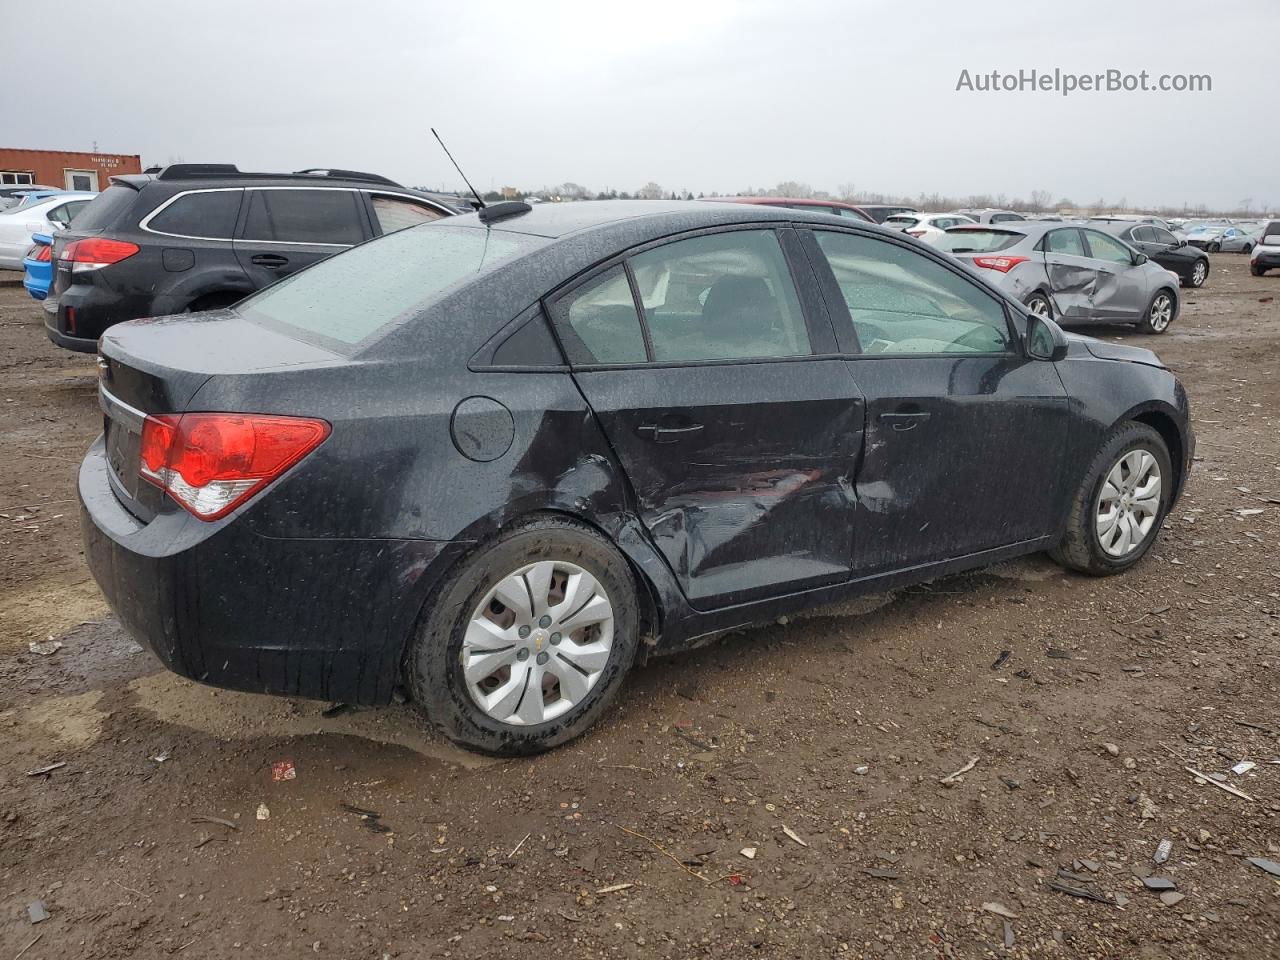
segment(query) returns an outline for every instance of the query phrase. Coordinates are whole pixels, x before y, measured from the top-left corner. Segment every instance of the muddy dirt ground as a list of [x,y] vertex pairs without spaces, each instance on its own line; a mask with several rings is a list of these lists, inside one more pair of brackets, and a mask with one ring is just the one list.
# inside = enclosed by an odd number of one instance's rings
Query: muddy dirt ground
[[[1246,859],[1280,860],[1280,764],[1280,688],[1280,274],[1252,279],[1243,256],[1218,255],[1206,290],[1189,294],[1181,320],[1160,339],[1118,329],[1099,333],[1156,348],[1189,387],[1200,453],[1189,488],[1150,557],[1128,575],[1100,581],[1066,574],[1042,556],[737,634],[711,647],[637,669],[605,721],[581,741],[540,759],[494,763],[433,739],[406,706],[323,715],[326,704],[220,692],[167,675],[116,626],[82,562],[73,482],[77,460],[99,430],[93,358],[55,350],[44,337],[39,309],[19,287],[0,291],[0,958],[235,957],[865,957],[1280,958],[1280,881]],[[1148,874],[1170,878],[1183,899],[1168,906],[1139,879]],[[293,761],[296,779],[272,781],[272,762]],[[1162,838],[1173,842],[1168,862],[1156,868],[1151,858]],[[1222,776],[1248,800],[1186,772]],[[1100,903],[1053,890],[1054,881],[1100,896]],[[30,641],[61,641],[48,657],[29,652]],[[39,900],[49,917],[33,925],[27,906]],[[1240,759],[1259,764],[1246,774],[1229,772]],[[976,761],[949,787],[939,779]]]

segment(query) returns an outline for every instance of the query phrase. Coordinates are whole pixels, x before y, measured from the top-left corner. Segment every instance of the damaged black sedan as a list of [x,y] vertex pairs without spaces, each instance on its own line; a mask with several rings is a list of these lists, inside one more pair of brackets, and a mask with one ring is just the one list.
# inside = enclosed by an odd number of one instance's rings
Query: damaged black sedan
[[1096,575],[1125,571],[1149,550],[1186,479],[1194,444],[1183,387],[1150,351],[1070,336],[933,248],[869,224],[759,205],[633,201],[543,205],[506,204],[373,240],[283,280],[226,311],[119,324],[100,341],[102,434],[80,466],[79,486],[89,565],[123,625],[174,671],[207,684],[376,705],[403,688],[446,737],[483,752],[518,755],[553,747],[583,732],[601,715],[635,661],[686,648],[721,632],[792,611],[1047,549],[1065,566]]

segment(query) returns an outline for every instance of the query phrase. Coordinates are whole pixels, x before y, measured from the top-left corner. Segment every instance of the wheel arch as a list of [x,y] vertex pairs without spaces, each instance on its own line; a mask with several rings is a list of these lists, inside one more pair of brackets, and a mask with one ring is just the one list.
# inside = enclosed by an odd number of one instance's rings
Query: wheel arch
[[1183,488],[1187,466],[1185,458],[1187,442],[1174,414],[1159,404],[1150,404],[1128,412],[1113,424],[1110,432],[1128,422],[1141,423],[1154,429],[1161,437],[1169,451],[1170,459],[1174,474],[1174,495],[1171,502],[1179,496]]

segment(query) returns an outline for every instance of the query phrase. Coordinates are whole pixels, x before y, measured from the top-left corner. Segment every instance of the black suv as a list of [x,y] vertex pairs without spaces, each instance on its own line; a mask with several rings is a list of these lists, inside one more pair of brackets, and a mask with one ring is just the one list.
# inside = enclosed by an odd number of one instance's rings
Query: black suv
[[177,164],[143,173],[113,177],[111,186],[77,214],[73,228],[56,234],[53,245],[54,277],[45,319],[48,336],[57,345],[81,352],[96,352],[98,337],[113,324],[139,318],[225,307],[291,273],[370,238],[472,209],[459,199],[410,189],[378,175],[338,169],[312,169],[290,174],[246,173],[229,164]]

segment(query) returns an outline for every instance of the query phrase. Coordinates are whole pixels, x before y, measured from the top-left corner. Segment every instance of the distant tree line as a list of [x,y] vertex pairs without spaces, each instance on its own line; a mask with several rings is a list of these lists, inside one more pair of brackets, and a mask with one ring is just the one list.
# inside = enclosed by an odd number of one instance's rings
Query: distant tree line
[[515,187],[487,191],[482,198],[487,202],[533,197],[546,202],[624,199],[655,199],[678,200],[709,199],[718,196],[768,196],[804,199],[832,199],[855,204],[903,204],[927,211],[946,211],[964,208],[1000,208],[1033,213],[1058,212],[1076,214],[1130,213],[1189,218],[1223,217],[1242,218],[1275,216],[1278,210],[1274,205],[1244,198],[1232,209],[1215,208],[1202,204],[1163,205],[1154,207],[1131,206],[1124,197],[1112,201],[1101,197],[1092,202],[1078,203],[1066,196],[1055,199],[1050,191],[1036,190],[1024,197],[1005,194],[977,194],[957,196],[923,192],[914,196],[883,193],[859,189],[852,183],[840,184],[834,192],[817,189],[804,182],[784,181],[771,188],[748,187],[734,193],[695,194],[687,189],[671,190],[651,181],[632,191],[608,188],[596,191],[575,182],[564,182],[554,186],[528,190]]

